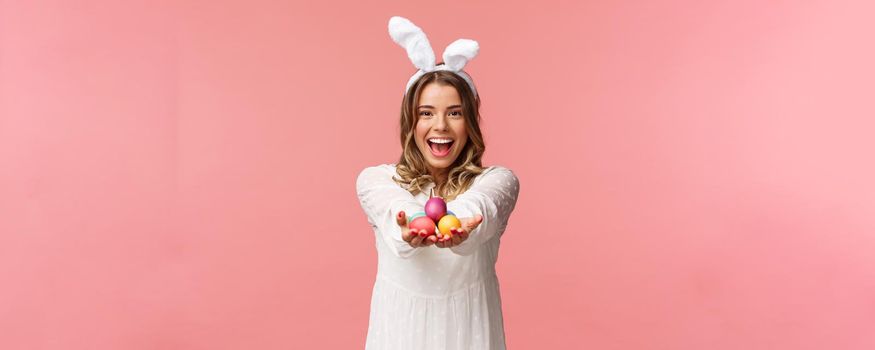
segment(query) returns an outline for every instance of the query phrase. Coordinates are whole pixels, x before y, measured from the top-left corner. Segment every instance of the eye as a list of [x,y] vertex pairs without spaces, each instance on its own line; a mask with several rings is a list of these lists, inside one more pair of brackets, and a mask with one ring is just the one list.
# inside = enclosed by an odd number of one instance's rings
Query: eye
[[462,115],[461,111],[455,111],[451,113],[451,116],[454,116],[461,117]]
[[431,112],[429,111],[422,111],[418,114],[421,116],[430,116],[431,114]]

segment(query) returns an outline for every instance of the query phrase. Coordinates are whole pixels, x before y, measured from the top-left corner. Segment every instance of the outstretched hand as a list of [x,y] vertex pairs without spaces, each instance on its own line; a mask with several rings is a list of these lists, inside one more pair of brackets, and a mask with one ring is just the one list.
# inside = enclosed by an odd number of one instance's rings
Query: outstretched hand
[[398,224],[401,228],[402,232],[402,239],[414,248],[418,247],[429,246],[436,243],[438,240],[434,233],[428,232],[425,230],[420,230],[416,232],[408,227],[408,221],[404,211],[400,211],[396,218]]
[[439,238],[435,243],[436,246],[442,248],[449,248],[458,245],[467,240],[471,232],[479,226],[482,222],[482,215],[479,214],[472,218],[460,218],[461,228],[452,229],[452,237]]

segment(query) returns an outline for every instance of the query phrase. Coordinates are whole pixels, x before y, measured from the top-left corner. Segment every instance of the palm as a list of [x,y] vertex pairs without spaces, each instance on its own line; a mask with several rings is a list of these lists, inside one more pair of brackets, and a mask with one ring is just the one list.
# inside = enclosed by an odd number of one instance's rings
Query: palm
[[435,245],[442,248],[447,248],[458,245],[468,239],[470,233],[482,223],[482,215],[476,215],[478,216],[465,218],[459,218],[461,225],[459,229],[454,229],[452,237],[445,237],[437,240]]
[[397,219],[397,224],[401,227],[402,233],[402,239],[414,247],[428,246],[437,243],[437,239],[432,233],[431,235],[423,230],[416,232],[410,229],[408,225],[408,222],[405,211],[401,211],[396,219]]

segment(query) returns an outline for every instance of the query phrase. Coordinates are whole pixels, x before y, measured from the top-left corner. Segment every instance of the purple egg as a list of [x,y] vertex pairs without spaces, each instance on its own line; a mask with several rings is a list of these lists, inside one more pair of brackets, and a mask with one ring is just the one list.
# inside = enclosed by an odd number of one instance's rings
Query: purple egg
[[427,216],[431,218],[434,222],[438,222],[446,213],[447,210],[446,203],[441,197],[432,197],[426,202],[425,207],[425,212]]

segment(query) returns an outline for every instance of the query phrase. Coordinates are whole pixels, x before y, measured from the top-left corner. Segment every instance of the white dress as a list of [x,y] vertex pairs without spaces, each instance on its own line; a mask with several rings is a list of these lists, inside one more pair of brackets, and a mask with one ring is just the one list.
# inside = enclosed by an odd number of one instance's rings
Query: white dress
[[505,338],[498,281],[495,270],[500,240],[516,202],[519,189],[518,179],[512,171],[500,166],[491,166],[477,176],[469,189],[447,204],[447,209],[460,218],[473,217],[477,214],[483,214],[483,221],[462,244],[449,248],[441,248],[434,246],[413,248],[401,238],[401,230],[395,218],[402,209],[408,216],[422,211],[434,184],[429,184],[425,192],[415,196],[394,182],[396,163],[366,167],[357,177],[357,194],[375,234],[378,259],[378,269],[372,295],[366,349],[377,350],[401,349],[405,350],[456,349],[462,350],[505,349]]

